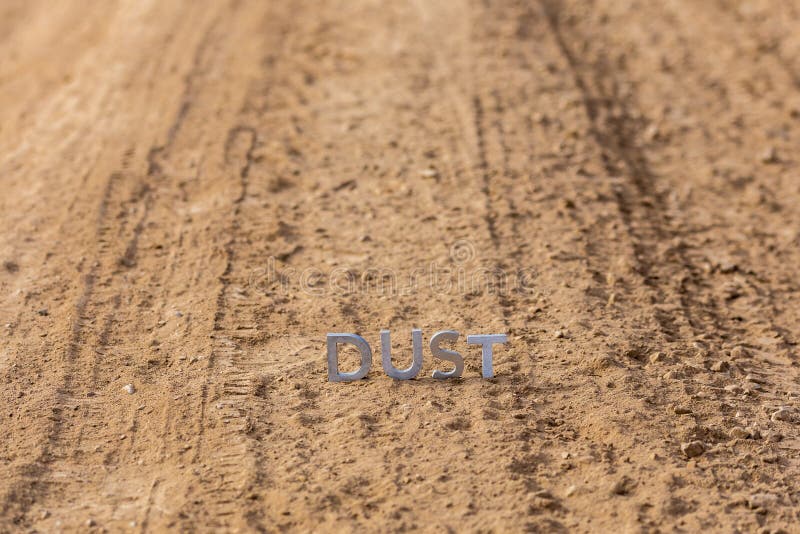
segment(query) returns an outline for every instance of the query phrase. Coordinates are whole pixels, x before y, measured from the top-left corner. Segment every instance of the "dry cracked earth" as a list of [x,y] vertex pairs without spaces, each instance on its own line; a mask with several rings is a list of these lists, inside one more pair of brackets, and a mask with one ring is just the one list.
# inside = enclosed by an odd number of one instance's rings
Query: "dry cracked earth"
[[[800,231],[800,6],[795,0],[376,0],[56,2],[7,0],[0,5],[0,458],[0,532],[401,532],[800,532],[800,373],[798,368]],[[393,381],[380,368],[379,331],[390,328],[396,366],[408,365],[414,326],[428,339],[436,330],[455,329],[467,365],[461,380],[433,380],[431,370],[449,366],[425,351],[424,370],[415,381]],[[325,334],[359,332],[371,345],[376,358],[367,379],[347,384],[327,382]],[[466,334],[508,333],[509,342],[495,349],[495,378],[481,379],[480,349],[465,343]],[[358,357],[345,346],[341,368],[353,370]]]

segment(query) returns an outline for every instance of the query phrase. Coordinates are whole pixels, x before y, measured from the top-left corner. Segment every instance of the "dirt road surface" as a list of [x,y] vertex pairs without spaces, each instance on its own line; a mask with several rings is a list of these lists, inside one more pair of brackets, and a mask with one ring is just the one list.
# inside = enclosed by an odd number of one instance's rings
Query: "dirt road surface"
[[[800,231],[800,4],[781,0],[504,0],[124,2],[58,2],[7,0],[0,7],[0,431],[0,531],[459,532],[800,532],[800,372],[798,368]],[[448,366],[426,351],[423,371],[415,381],[393,381],[381,371],[379,331],[390,328],[396,366],[409,365],[412,327],[423,328],[425,344],[436,330],[457,329],[466,367],[462,380],[435,381],[430,371]],[[376,358],[368,379],[348,384],[328,383],[324,341],[327,332],[359,332],[371,345]],[[508,333],[509,343],[496,347],[494,379],[481,379],[480,348],[465,345],[466,334]],[[354,369],[357,356],[345,350],[341,368]]]

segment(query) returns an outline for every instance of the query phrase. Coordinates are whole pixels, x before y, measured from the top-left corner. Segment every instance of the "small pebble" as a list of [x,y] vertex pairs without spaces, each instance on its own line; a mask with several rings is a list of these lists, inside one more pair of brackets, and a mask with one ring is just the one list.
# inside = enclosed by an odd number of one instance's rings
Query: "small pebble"
[[645,129],[644,136],[647,141],[653,141],[659,138],[660,131],[657,124],[652,123]]
[[749,352],[745,348],[740,346],[737,346],[730,350],[730,354],[731,358],[736,359],[740,359],[749,357]]
[[710,370],[714,372],[724,372],[729,370],[730,366],[728,362],[726,361],[718,361],[711,365]]
[[680,415],[686,415],[691,414],[693,413],[692,409],[684,406],[675,406],[673,410],[675,414]]
[[557,506],[557,502],[547,490],[540,490],[540,491],[528,493],[526,499],[531,509],[551,509]]
[[770,453],[766,454],[764,454],[761,458],[764,463],[775,464],[773,463],[778,463],[779,459],[778,455],[774,453]]
[[662,376],[663,379],[668,380],[676,380],[682,378],[682,374],[678,371],[674,370],[670,370],[663,375]]
[[771,506],[777,503],[778,499],[775,495],[767,493],[759,493],[748,496],[748,506],[752,509],[762,508],[763,509],[767,509]]
[[705,452],[705,448],[704,444],[700,441],[695,441],[684,443],[681,446],[681,450],[686,457],[691,458],[697,457],[701,455]]
[[771,414],[770,419],[771,421],[776,422],[778,421],[789,422],[793,421],[794,415],[791,410],[785,407],[781,407],[776,411]]
[[49,314],[49,313],[48,309],[44,308],[37,311],[38,315],[43,316],[48,316]]
[[611,489],[611,493],[615,495],[620,495],[622,496],[630,494],[634,488],[635,482],[627,476],[623,476],[621,479],[614,483]]
[[718,265],[719,271],[724,274],[729,274],[735,272],[738,268],[737,264],[729,260],[724,260],[726,261],[721,261]]
[[770,164],[778,163],[780,160],[774,147],[769,147],[761,154],[760,158],[763,163]]
[[782,441],[784,436],[780,433],[776,431],[769,431],[766,436],[766,441],[769,443],[777,443],[781,441]]
[[751,437],[751,433],[747,430],[741,427],[735,427],[730,430],[729,435],[731,438],[738,439],[748,439]]
[[128,384],[123,387],[123,389],[129,394],[131,394],[135,393],[136,390],[134,385],[132,384]]

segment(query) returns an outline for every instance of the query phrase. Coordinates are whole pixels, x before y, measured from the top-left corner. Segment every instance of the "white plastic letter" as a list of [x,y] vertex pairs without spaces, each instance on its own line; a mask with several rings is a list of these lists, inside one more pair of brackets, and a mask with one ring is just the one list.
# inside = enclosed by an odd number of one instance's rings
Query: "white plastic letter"
[[[355,334],[345,333],[327,333],[327,342],[328,378],[330,382],[346,382],[358,380],[366,376],[371,368],[372,360],[372,352],[370,346],[364,338]],[[338,345],[341,343],[347,343],[353,345],[359,349],[361,356],[361,366],[357,371],[346,373],[340,373],[338,369]]]
[[391,349],[390,334],[389,330],[381,330],[381,338],[382,364],[384,370],[389,377],[400,380],[408,380],[416,377],[422,368],[423,361],[422,338],[422,331],[419,329],[412,329],[412,339],[413,361],[409,368],[402,370],[397,369],[392,365],[391,358]]
[[464,367],[464,361],[462,356],[457,352],[440,348],[439,344],[443,341],[455,342],[458,338],[460,333],[452,331],[441,331],[437,332],[431,337],[429,345],[433,357],[448,361],[453,363],[455,367],[452,371],[444,372],[438,370],[434,370],[432,376],[436,379],[458,378],[462,375]]
[[467,335],[467,344],[478,344],[482,345],[482,378],[491,378],[494,376],[493,369],[493,356],[492,345],[495,344],[507,343],[507,338],[506,334],[489,334],[485,335]]

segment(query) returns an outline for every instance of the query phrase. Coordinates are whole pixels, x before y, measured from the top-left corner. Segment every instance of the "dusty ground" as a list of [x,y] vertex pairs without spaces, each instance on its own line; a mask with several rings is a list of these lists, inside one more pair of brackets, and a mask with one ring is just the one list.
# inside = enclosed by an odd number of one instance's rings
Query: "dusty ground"
[[[6,0],[0,8],[0,377],[0,531],[343,531],[798,532],[800,519],[800,371],[798,366],[800,231],[800,6],[795,0],[530,0],[211,2],[38,2]],[[434,382],[429,350],[419,379],[395,383],[380,371],[378,331],[390,327],[398,367],[410,359],[410,328],[459,330],[467,367],[462,381]],[[377,355],[369,379],[353,384],[326,383],[324,335],[334,330],[362,333]],[[466,347],[463,335],[508,332],[510,343],[497,350],[494,380],[480,379],[479,349]]]

